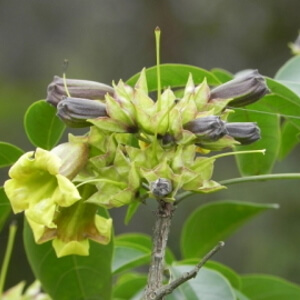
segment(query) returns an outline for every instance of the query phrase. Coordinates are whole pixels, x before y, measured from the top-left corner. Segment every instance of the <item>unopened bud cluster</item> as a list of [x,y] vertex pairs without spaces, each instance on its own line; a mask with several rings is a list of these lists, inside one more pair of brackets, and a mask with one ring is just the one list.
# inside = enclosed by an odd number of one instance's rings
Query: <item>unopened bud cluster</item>
[[211,89],[205,80],[199,85],[195,85],[191,75],[180,99],[169,87],[154,101],[148,94],[146,73],[143,69],[134,88],[121,81],[111,87],[104,84],[80,80],[65,80],[56,76],[48,88],[47,102],[56,107],[58,117],[70,127],[89,127],[89,132],[81,137],[70,136],[68,143],[60,145],[51,151],[38,149],[34,152],[24,154],[9,172],[11,179],[5,183],[5,190],[11,202],[15,213],[24,211],[38,244],[53,239],[53,245],[59,257],[70,254],[88,255],[88,239],[105,244],[109,242],[111,229],[111,220],[97,215],[97,207],[112,208],[140,202],[141,196],[148,192],[150,196],[172,203],[180,189],[203,193],[213,192],[225,188],[212,179],[215,158],[200,154],[215,151],[229,149],[236,145],[251,144],[260,138],[260,131],[255,122],[231,123],[226,121],[231,107],[247,105],[256,101],[269,92],[262,76],[256,71],[249,71],[218,87]]

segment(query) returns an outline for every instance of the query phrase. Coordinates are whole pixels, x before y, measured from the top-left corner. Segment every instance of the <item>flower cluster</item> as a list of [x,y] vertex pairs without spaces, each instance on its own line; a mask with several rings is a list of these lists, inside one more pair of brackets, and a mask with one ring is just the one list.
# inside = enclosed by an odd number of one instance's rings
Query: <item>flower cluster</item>
[[227,117],[231,111],[228,107],[247,105],[261,98],[269,91],[262,76],[256,71],[249,71],[218,87],[211,89],[205,80],[199,85],[195,85],[191,75],[184,90],[175,93],[169,88],[158,94],[156,102],[149,96],[145,69],[143,70],[135,86],[131,87],[122,81],[110,87],[100,83],[77,80],[63,80],[57,76],[49,86],[47,101],[57,108],[57,114],[69,127],[90,127],[89,132],[83,137],[70,137],[68,142],[48,151],[41,149],[23,155],[11,169],[9,174],[11,178],[5,184],[5,190],[10,200],[15,213],[23,211],[34,233],[35,239],[39,243],[51,240],[58,256],[71,254],[88,255],[88,239],[105,244],[109,242],[111,229],[111,220],[97,215],[97,207],[111,208],[140,202],[145,195],[171,202],[175,201],[179,189],[205,193],[213,192],[225,188],[212,179],[215,157],[204,155],[209,152],[229,149],[236,145],[253,143],[260,138],[260,131],[255,122],[233,123],[227,122]]

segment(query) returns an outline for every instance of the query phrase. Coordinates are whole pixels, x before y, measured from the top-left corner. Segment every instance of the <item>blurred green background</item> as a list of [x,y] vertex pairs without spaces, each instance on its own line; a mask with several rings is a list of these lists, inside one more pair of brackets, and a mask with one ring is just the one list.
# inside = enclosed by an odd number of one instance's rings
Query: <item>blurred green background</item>
[[[158,25],[162,31],[162,62],[191,64],[208,69],[219,67],[226,69],[233,73],[246,68],[257,68],[263,74],[272,77],[276,71],[291,55],[286,43],[296,40],[299,27],[299,0],[212,0],[82,0],[64,1],[28,0],[24,1],[10,0],[0,0],[0,140],[13,143],[28,151],[32,149],[23,131],[23,116],[27,108],[32,102],[45,98],[47,86],[55,75],[61,75],[63,60],[69,59],[68,77],[73,78],[94,80],[109,84],[112,80],[127,79],[141,69],[155,64],[155,56],[153,30]],[[275,203],[281,204],[279,210],[269,211],[252,221],[226,242],[226,246],[215,258],[242,273],[271,273],[300,284],[300,244],[299,240],[300,220],[299,182],[293,180],[230,186],[228,190],[210,195],[200,195],[183,203],[175,213],[169,243],[174,252],[179,256],[179,235],[184,221],[199,204],[223,199]],[[149,203],[140,209],[128,227],[123,224],[125,209],[112,209],[117,234],[132,231],[152,233],[155,204]],[[17,216],[20,227],[6,286],[10,286],[24,279],[29,283],[34,278],[27,263],[21,239],[22,216]],[[219,180],[238,176],[234,160],[225,158],[217,161],[214,179]],[[276,164],[274,172],[299,172],[299,147],[284,161]],[[0,262],[2,259],[7,239],[8,225],[0,234]],[[7,178],[7,169],[2,169],[0,175],[1,183]]]

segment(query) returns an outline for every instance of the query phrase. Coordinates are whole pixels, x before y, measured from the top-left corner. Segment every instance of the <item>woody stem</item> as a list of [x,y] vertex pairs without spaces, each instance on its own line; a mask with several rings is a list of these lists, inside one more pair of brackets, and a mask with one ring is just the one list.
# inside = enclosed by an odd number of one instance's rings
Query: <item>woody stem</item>
[[144,297],[144,300],[151,300],[156,298],[157,291],[161,288],[163,280],[163,276],[165,255],[170,228],[172,216],[175,208],[173,204],[166,202],[160,199],[156,213],[156,220],[154,228],[153,237],[153,246],[149,271],[147,285]]

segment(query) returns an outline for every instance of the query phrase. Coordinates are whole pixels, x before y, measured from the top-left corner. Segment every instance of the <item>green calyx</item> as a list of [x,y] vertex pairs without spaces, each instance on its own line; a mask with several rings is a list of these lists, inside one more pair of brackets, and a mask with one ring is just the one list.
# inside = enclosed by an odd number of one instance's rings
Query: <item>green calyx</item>
[[87,256],[89,253],[89,239],[101,244],[109,244],[111,236],[112,220],[103,218],[97,214],[97,206],[92,204],[88,204],[83,201],[80,201],[69,207],[63,208],[58,212],[54,221],[56,225],[56,229],[47,228],[39,241],[41,243],[49,240],[53,240],[52,243],[58,257],[74,254],[83,256]]

